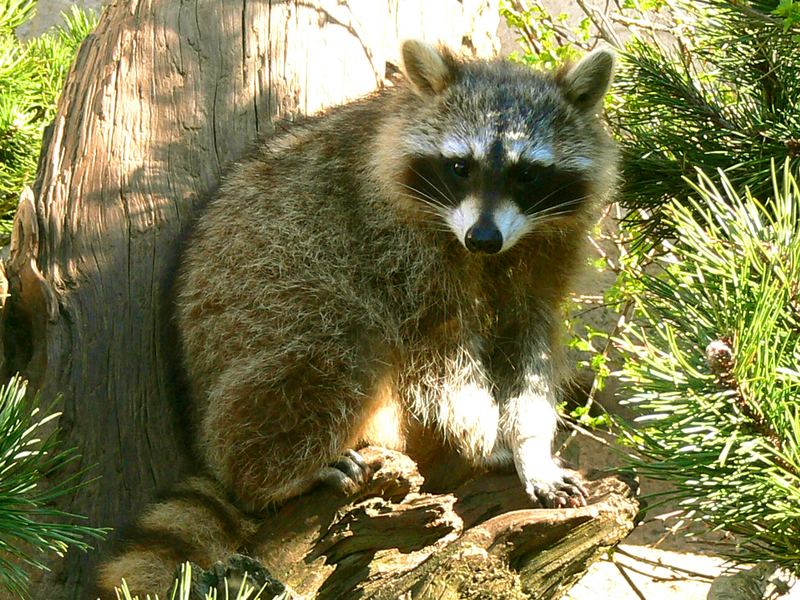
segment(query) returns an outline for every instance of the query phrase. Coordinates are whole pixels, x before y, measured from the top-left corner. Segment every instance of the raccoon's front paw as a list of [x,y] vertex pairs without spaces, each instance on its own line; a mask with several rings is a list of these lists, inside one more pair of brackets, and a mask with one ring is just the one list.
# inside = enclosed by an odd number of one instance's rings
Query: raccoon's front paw
[[587,505],[588,494],[576,473],[557,467],[557,471],[545,479],[533,478],[526,482],[526,491],[530,498],[547,508],[575,508]]
[[348,449],[331,465],[322,469],[318,479],[338,492],[348,496],[356,494],[368,483],[372,476],[372,471],[369,465],[358,452]]

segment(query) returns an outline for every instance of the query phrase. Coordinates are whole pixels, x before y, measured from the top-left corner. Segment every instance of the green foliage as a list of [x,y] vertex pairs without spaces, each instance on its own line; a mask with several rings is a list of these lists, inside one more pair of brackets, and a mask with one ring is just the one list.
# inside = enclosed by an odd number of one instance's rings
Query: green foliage
[[60,475],[78,456],[73,450],[59,450],[55,435],[44,433],[51,428],[48,423],[58,415],[42,416],[36,401],[25,401],[25,384],[18,378],[13,378],[7,385],[0,387],[0,585],[20,596],[25,596],[28,581],[27,568],[46,568],[39,557],[43,553],[63,554],[70,545],[85,550],[88,546],[85,539],[102,535],[104,531],[73,523],[77,516],[52,508],[53,501],[74,491],[82,474],[78,472],[46,486],[40,485],[41,479]]
[[[783,18],[783,24],[784,32],[787,32],[795,27],[800,26],[800,3],[796,3],[794,0],[780,0],[777,7],[772,12],[772,14]],[[793,38],[797,41],[797,35]]]
[[0,222],[12,219],[22,187],[34,179],[44,127],[53,120],[57,100],[65,81],[66,75],[80,43],[93,29],[97,20],[93,13],[83,12],[74,6],[66,16],[64,25],[27,42],[17,40],[15,29],[32,18],[36,5],[36,0],[0,0]]
[[522,54],[516,52],[511,54],[511,58],[542,70],[551,70],[561,65],[566,61],[574,59],[580,55],[579,46],[589,40],[591,25],[589,18],[582,19],[577,27],[569,27],[567,23],[568,15],[564,12],[553,17],[540,1],[524,3],[507,0],[501,0],[500,7],[501,16],[505,18],[510,27],[520,33],[518,40],[525,50]]
[[[635,424],[618,423],[626,441],[642,454],[636,462],[641,474],[673,484],[650,508],[674,499],[684,508],[683,518],[738,534],[726,551],[741,561],[768,559],[800,574],[800,299],[800,198],[797,182],[800,167],[800,9],[796,0],[627,1],[601,16],[578,0],[592,21],[593,32],[618,48],[622,59],[610,107],[610,123],[622,147],[623,179],[620,201],[627,209],[626,224],[617,240],[620,257],[608,262],[619,277],[603,301],[618,308],[623,320],[610,333],[589,330],[572,345],[593,355],[585,362],[595,370],[595,390],[606,380],[610,341],[624,359],[620,394],[640,415]],[[716,185],[703,172],[716,174]],[[774,174],[774,164],[785,166]]]
[[[224,593],[219,595],[215,589],[204,594],[204,600],[260,600],[267,585],[258,588],[247,580],[249,574],[245,573],[237,594],[229,592],[226,580]],[[192,565],[187,562],[181,565],[180,574],[176,581],[172,591],[169,596],[169,600],[190,600],[192,592]],[[115,589],[118,600],[145,600],[136,595],[132,595],[124,581],[120,588]],[[287,592],[280,596],[270,595],[271,600],[292,600],[293,594]],[[152,596],[148,595],[146,600],[160,600],[158,595]]]
[[710,172],[721,168],[735,185],[748,186],[754,195],[768,203],[772,192],[768,176],[770,161],[790,160],[793,169],[800,165],[800,115],[795,106],[800,93],[800,47],[797,36],[798,5],[791,2],[732,2],[728,0],[707,0],[697,3],[682,3],[689,26],[671,45],[635,38],[626,45],[616,90],[622,99],[611,120],[621,142],[623,157],[623,187],[620,199],[631,211],[631,218],[646,222],[653,238],[671,234],[662,226],[660,206],[674,200],[685,201],[693,191],[687,181],[696,166]]
[[634,295],[634,318],[618,342],[626,357],[623,379],[629,403],[639,411],[638,426],[626,428],[627,439],[647,458],[638,462],[640,473],[676,484],[664,498],[678,498],[686,509],[713,526],[740,534],[739,560],[770,559],[800,573],[800,329],[800,198],[795,171],[788,165],[774,180],[768,209],[746,189],[741,193],[723,173],[718,186],[702,173],[688,200],[666,204],[663,219],[682,236],[671,242],[648,270],[632,274],[641,282],[641,291]]
[[611,424],[611,418],[607,413],[603,413],[596,415],[591,415],[591,406],[578,406],[569,411],[568,416],[576,423],[589,429],[607,429]]

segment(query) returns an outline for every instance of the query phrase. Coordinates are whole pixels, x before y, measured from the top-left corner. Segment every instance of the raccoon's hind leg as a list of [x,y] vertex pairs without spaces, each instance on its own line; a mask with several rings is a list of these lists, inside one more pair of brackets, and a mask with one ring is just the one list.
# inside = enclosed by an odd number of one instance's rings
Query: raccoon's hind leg
[[331,360],[336,354],[329,351],[325,357],[292,357],[291,365],[276,363],[274,353],[257,354],[225,372],[209,393],[206,413],[201,428],[200,449],[210,469],[228,487],[245,510],[256,512],[305,492],[320,482],[325,482],[346,493],[353,493],[367,480],[368,470],[359,455],[347,451],[356,445],[361,423],[366,419],[369,406],[369,383],[363,384],[352,374],[364,371],[355,366],[356,358],[349,356],[343,361]]

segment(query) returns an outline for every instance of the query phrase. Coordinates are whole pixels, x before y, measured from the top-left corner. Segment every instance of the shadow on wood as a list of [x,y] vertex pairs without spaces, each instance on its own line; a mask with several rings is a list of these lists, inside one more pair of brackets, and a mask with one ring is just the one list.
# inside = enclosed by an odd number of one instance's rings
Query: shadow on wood
[[[266,569],[255,574],[263,583],[270,575],[291,589],[280,598],[313,597],[321,599],[364,598],[379,600],[487,599],[556,598],[576,580],[600,554],[619,542],[632,530],[639,505],[632,488],[619,478],[608,477],[586,483],[591,496],[587,507],[561,510],[532,508],[515,474],[486,473],[464,483],[450,493],[425,492],[423,480],[413,461],[403,454],[370,446],[361,453],[377,469],[371,482],[358,498],[344,499],[323,487],[287,503],[264,520],[246,552]],[[225,575],[234,578],[257,567],[243,567],[239,556],[226,565],[219,565],[196,578],[208,582]]]

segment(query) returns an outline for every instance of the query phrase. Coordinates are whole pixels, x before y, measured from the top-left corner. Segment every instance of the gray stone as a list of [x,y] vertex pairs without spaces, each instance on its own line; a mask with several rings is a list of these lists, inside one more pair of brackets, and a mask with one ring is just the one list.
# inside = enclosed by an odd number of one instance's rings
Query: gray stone
[[32,19],[21,26],[17,29],[17,34],[23,39],[28,39],[40,35],[55,25],[59,25],[64,22],[63,13],[68,12],[73,4],[83,8],[92,9],[99,14],[102,5],[108,2],[101,0],[40,0],[37,4],[36,13]]

